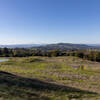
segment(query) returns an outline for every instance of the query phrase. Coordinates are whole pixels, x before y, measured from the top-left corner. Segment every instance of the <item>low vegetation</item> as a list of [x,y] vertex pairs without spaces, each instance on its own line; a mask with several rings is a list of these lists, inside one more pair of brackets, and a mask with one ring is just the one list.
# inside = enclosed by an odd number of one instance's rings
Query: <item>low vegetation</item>
[[86,60],[81,59],[77,57],[67,56],[63,57],[20,57],[22,58],[16,57],[8,57],[9,61],[0,63],[0,100],[100,100],[100,63],[98,62],[94,62]]
[[0,51],[0,57],[26,57],[35,56],[50,57],[66,56],[73,56],[81,58],[87,60],[100,62],[100,50],[96,49],[79,49],[77,50],[78,49],[66,50],[68,49],[64,50],[55,49],[53,50],[47,50],[49,49],[45,50],[41,48],[38,49],[34,48],[16,48],[12,49],[8,48],[1,48]]

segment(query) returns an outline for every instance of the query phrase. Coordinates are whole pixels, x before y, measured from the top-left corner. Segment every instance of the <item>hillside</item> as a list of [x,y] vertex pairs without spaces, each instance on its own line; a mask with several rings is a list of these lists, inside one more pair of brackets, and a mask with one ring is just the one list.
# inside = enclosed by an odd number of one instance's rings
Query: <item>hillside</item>
[[[94,62],[89,61],[80,59],[76,57],[26,57],[20,58],[16,57],[18,58],[9,58],[8,57],[9,61],[0,63],[0,100],[100,100],[100,63]],[[87,66],[84,68],[86,69],[81,69],[81,65]]]
[[10,48],[26,48],[37,47],[45,45],[43,44],[13,44],[15,45],[12,44],[10,45],[0,45],[0,48],[5,48],[3,47]]
[[22,44],[8,45],[0,45],[0,48],[5,48],[3,47],[12,48],[36,48],[42,50],[52,50],[56,49],[61,50],[70,50],[77,49],[75,50],[80,49],[91,49],[89,48],[95,49],[99,49],[99,46],[96,46],[84,44],[79,44],[65,43],[58,43],[54,44]]
[[41,50],[52,50],[56,49],[61,50],[70,50],[77,49],[75,50],[80,49],[90,49],[90,48],[94,49],[95,47],[94,46],[90,46],[85,44],[78,44],[64,43],[59,43],[55,44],[48,44],[43,46],[35,47]]

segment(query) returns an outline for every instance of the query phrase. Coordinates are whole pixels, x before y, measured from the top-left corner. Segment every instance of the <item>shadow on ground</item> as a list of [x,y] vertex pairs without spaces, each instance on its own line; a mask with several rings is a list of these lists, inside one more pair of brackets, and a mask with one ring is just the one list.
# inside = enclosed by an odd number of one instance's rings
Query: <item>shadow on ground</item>
[[[31,79],[18,76],[11,74],[6,72],[0,71],[0,97],[5,98],[4,100],[31,100],[52,100],[46,95],[45,97],[45,93],[51,94],[50,93],[52,92],[57,93],[62,93],[62,92],[66,93],[68,98],[71,100],[73,98],[82,98],[86,96],[87,95],[97,95],[97,93],[81,90],[79,89],[66,86],[54,84],[53,83],[49,83],[42,81],[41,81],[37,79]],[[75,95],[70,95],[73,93]]]

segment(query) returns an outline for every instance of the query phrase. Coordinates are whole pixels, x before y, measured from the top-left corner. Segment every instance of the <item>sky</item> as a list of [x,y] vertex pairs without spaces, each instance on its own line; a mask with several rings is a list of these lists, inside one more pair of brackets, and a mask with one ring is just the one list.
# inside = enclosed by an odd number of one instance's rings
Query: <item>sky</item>
[[19,44],[34,43],[38,44],[43,43],[62,43],[60,42],[69,43],[74,43],[93,44],[100,43],[100,0],[0,0],[0,44]]

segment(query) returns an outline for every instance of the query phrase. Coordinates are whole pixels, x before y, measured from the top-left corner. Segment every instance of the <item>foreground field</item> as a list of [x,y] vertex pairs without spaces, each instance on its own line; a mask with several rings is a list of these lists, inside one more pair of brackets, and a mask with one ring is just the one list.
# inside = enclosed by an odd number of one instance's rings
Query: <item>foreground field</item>
[[[9,58],[9,61],[0,63],[0,100],[100,100],[100,63],[87,61],[74,57],[49,57],[51,58],[43,57],[29,57],[25,58]],[[80,66],[82,65],[86,66],[82,69],[78,66]]]

